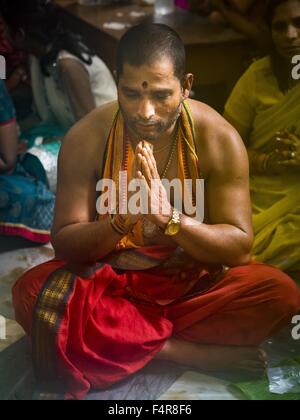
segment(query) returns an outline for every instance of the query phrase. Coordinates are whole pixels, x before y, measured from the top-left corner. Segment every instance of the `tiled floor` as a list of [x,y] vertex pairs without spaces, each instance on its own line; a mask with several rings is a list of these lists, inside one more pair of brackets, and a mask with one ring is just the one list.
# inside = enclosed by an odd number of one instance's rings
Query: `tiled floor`
[[[11,299],[11,288],[17,278],[30,268],[54,257],[52,247],[30,248],[21,246],[19,250],[10,250],[9,242],[4,244],[0,242],[0,399],[29,399],[33,397],[40,399],[32,371],[29,340],[24,335],[23,331],[14,320],[14,316]],[[143,370],[124,381],[105,391],[94,392],[88,395],[86,399],[103,400],[149,400],[158,399],[193,400],[244,399],[241,395],[233,393],[228,386],[229,382],[188,370],[186,367],[154,361]],[[275,339],[266,343],[266,347],[271,355],[273,363],[280,361],[288,357],[300,356],[300,343],[290,343],[289,331]],[[1,322],[3,316],[6,321],[6,339],[1,341]]]
[[[53,256],[53,249],[49,246],[38,248],[27,248],[4,252],[0,253],[0,314],[1,318],[2,332],[4,327],[6,338],[4,339],[0,339],[0,352],[2,351],[21,338],[24,334],[23,329],[14,321],[14,313],[12,305],[11,290],[14,283],[23,273],[34,266],[52,258]],[[3,326],[4,319],[6,324]]]
[[180,401],[189,400],[243,400],[244,398],[242,394],[235,393],[229,388],[230,383],[226,381],[210,376],[205,375],[198,372],[188,371],[183,374],[159,399],[162,400],[182,400]]

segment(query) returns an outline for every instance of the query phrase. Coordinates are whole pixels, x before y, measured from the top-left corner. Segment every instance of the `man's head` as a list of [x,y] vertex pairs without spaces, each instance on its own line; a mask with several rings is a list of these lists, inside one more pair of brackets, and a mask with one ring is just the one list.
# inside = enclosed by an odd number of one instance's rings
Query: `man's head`
[[166,25],[156,24],[145,24],[134,27],[125,34],[119,43],[117,55],[117,75],[119,104],[127,125],[135,136],[148,140],[155,140],[174,125],[180,115],[182,102],[189,96],[194,76],[185,74],[186,58],[184,46],[178,34]]

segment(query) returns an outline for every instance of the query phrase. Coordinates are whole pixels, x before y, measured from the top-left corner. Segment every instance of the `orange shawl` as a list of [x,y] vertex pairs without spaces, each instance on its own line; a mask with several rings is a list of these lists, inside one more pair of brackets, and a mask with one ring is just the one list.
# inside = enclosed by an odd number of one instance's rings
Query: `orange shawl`
[[[130,141],[125,134],[124,123],[120,110],[118,110],[114,119],[112,128],[110,132],[106,148],[104,169],[102,179],[112,179],[116,184],[117,201],[119,196],[119,177],[120,171],[126,171],[128,182],[132,179],[132,169],[135,152]],[[185,101],[179,122],[178,135],[178,176],[183,186],[184,179],[193,179],[193,190],[189,198],[191,204],[195,205],[195,180],[201,178],[199,164],[197,155],[194,126],[190,110],[187,102]],[[144,242],[142,226],[142,222],[139,222],[130,233],[119,242],[116,250],[123,250],[133,248],[139,248],[145,246]]]

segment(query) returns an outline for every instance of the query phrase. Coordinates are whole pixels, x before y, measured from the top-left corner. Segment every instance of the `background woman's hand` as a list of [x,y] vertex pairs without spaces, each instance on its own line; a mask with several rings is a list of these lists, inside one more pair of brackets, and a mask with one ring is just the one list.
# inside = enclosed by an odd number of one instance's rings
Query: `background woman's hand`
[[296,132],[295,128],[290,128],[292,129],[282,131],[277,133],[275,139],[276,143],[274,152],[270,154],[267,167],[272,171],[281,173],[290,170],[294,171],[300,170],[300,139]]

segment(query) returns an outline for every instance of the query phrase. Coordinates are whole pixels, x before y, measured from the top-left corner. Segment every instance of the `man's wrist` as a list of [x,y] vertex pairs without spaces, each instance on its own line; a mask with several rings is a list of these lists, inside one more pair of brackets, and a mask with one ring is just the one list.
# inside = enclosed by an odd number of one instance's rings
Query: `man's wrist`
[[165,230],[168,224],[172,218],[173,214],[173,207],[170,206],[170,207],[169,211],[165,214],[159,215],[156,217],[155,222],[161,231],[165,232]]
[[171,237],[175,236],[179,234],[181,230],[181,218],[182,214],[177,209],[173,208],[172,216],[165,229],[164,234],[167,236],[171,236]]

